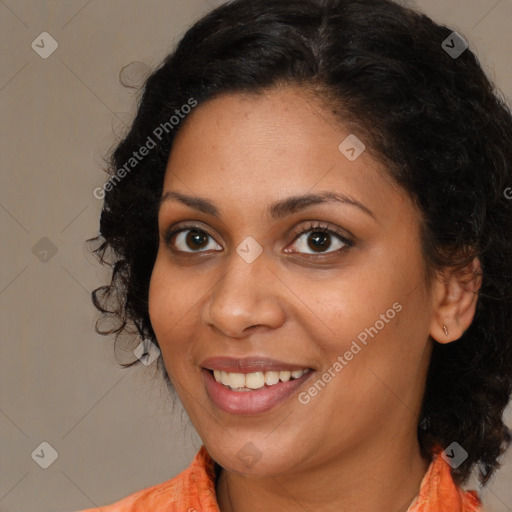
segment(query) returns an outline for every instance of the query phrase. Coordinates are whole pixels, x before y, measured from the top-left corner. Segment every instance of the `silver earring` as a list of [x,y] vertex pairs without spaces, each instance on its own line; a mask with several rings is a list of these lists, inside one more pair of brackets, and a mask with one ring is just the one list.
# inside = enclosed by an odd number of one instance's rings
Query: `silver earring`
[[449,337],[449,333],[446,325],[443,325],[443,329],[444,333],[447,337]]

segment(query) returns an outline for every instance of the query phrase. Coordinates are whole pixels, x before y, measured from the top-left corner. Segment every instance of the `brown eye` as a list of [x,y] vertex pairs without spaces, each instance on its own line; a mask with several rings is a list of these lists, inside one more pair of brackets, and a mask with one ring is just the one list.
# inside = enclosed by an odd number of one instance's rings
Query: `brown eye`
[[[304,230],[298,234],[294,241],[294,245],[298,247],[298,252],[304,252],[311,255],[318,254],[329,254],[346,250],[353,245],[351,241],[335,231],[324,226],[311,226],[306,230]],[[332,246],[334,250],[328,251]],[[312,252],[307,252],[309,250]]]
[[167,245],[177,247],[178,252],[204,252],[204,250],[212,249],[216,250],[222,249],[222,247],[217,244],[218,249],[214,247],[208,247],[209,243],[208,239],[214,240],[209,234],[196,228],[182,228],[166,235],[165,240]]

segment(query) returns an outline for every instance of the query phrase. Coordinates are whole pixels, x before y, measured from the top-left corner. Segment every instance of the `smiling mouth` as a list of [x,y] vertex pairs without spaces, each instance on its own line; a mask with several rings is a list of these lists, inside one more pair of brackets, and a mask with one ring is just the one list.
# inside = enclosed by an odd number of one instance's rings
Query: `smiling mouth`
[[273,386],[281,382],[286,382],[300,378],[304,375],[314,371],[311,369],[299,369],[290,371],[286,370],[276,371],[257,372],[245,373],[229,372],[207,369],[213,376],[215,381],[222,384],[233,391],[252,391]]

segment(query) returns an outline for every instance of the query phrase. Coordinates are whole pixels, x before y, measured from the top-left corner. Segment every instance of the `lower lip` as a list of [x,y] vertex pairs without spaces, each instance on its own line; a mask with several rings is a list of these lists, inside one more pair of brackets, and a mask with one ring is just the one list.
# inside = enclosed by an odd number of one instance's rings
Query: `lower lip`
[[275,407],[285,401],[313,375],[313,370],[297,379],[290,380],[286,382],[280,382],[271,386],[265,386],[260,389],[252,391],[232,391],[231,389],[216,381],[213,375],[210,371],[203,368],[202,371],[206,389],[210,398],[217,407],[225,412],[232,414],[245,415],[253,415],[263,413]]

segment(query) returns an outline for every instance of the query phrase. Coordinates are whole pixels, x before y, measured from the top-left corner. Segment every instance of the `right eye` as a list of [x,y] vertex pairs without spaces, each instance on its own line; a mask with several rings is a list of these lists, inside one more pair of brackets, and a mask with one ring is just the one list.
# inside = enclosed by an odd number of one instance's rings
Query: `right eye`
[[[208,237],[214,242],[213,238],[209,234],[195,226],[183,226],[178,229],[165,234],[165,244],[178,252],[184,252],[188,253],[203,252],[208,249]],[[213,250],[222,250],[222,247],[217,244],[219,248]],[[178,249],[173,248],[177,245]]]

